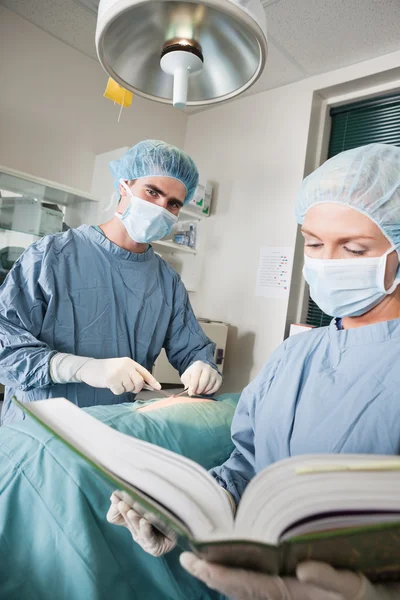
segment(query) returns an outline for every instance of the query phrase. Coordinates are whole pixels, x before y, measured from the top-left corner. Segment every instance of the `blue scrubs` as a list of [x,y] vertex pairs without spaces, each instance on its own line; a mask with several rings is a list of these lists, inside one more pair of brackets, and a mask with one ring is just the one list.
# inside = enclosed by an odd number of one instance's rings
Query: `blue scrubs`
[[105,405],[130,401],[134,398],[130,392],[115,397],[110,390],[93,388],[82,383],[53,384],[49,372],[49,361],[56,351],[95,358],[131,357],[150,371],[163,346],[171,363],[181,374],[194,361],[201,360],[216,368],[213,357],[215,346],[204,334],[193,313],[186,290],[178,274],[149,247],[144,254],[135,254],[121,248],[110,241],[99,231],[92,227],[85,225],[60,234],[45,237],[28,248],[16,263],[0,289],[0,382],[6,385],[5,401],[2,413],[2,423],[9,423],[21,414],[11,401],[13,395],[23,402],[63,396],[79,406]]
[[232,425],[232,436],[235,448],[230,458],[221,466],[212,471],[218,482],[232,493],[237,503],[250,479],[261,470],[274,462],[291,456],[309,453],[363,453],[400,455],[400,319],[353,329],[339,330],[334,319],[329,327],[317,329],[288,338],[275,352],[257,377],[244,391],[239,402]]

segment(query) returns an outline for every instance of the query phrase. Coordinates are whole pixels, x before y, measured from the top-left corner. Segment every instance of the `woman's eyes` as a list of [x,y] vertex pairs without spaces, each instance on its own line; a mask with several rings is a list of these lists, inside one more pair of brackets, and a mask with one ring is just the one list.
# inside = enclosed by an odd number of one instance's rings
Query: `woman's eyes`
[[307,243],[306,246],[308,247],[315,248],[319,248],[323,246],[323,244],[321,243]]
[[[351,249],[346,246],[343,246],[343,248],[346,252],[356,256],[361,256],[365,255],[367,251],[365,250],[355,250]],[[317,249],[323,247],[323,245],[324,244],[315,242],[316,243],[306,243],[306,247]]]
[[367,250],[353,250],[345,246],[344,245],[344,249],[348,252],[354,255],[359,256],[365,255],[366,251]]

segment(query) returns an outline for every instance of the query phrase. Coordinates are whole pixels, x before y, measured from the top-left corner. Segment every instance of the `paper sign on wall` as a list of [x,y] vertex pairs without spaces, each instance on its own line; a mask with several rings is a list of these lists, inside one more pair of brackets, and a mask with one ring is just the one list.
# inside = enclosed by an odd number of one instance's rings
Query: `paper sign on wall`
[[261,297],[286,299],[289,293],[290,281],[293,259],[293,248],[289,247],[261,247],[257,278],[255,295]]

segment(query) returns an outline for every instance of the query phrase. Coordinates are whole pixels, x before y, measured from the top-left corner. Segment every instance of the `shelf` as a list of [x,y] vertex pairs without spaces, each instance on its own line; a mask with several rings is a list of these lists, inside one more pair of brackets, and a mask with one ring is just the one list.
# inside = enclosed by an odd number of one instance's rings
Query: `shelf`
[[[203,220],[208,218],[208,215],[206,215],[199,211],[190,209],[190,208],[183,207],[180,211],[179,216],[189,217],[196,220]],[[184,219],[179,219],[182,220]]]
[[13,228],[9,228],[2,225],[0,225],[0,232],[11,232],[19,234],[24,234],[24,235],[38,238],[38,239],[45,236],[38,233],[31,233]]
[[173,249],[174,250],[180,252],[191,253],[189,254],[195,255],[196,254],[196,250],[189,247],[178,244],[172,241],[160,240],[161,241],[156,241],[152,242],[152,245],[156,246],[158,245]]
[[29,196],[34,197],[40,200],[65,206],[69,206],[75,204],[83,202],[98,202],[97,198],[90,194],[40,178],[2,166],[0,166],[0,189],[24,196]]

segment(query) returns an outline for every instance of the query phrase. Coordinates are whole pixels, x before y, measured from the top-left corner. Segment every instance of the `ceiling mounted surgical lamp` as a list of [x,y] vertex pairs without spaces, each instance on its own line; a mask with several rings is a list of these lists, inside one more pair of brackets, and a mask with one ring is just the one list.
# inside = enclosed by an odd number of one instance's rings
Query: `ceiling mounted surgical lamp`
[[201,0],[196,2],[175,0],[100,0],[96,33],[96,47],[100,62],[108,75],[124,88],[146,98],[178,107],[207,105],[233,98],[253,85],[264,69],[267,53],[266,19],[261,0]]

